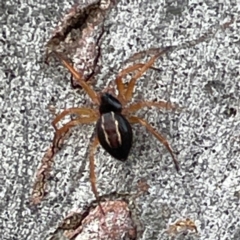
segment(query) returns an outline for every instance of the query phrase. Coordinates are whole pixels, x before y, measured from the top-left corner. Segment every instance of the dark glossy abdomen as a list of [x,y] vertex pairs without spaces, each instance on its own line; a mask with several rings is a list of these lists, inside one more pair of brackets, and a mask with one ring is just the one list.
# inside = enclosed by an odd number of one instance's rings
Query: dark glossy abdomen
[[127,158],[132,145],[132,130],[131,126],[125,117],[119,113],[109,112],[101,115],[100,119],[98,121],[96,126],[97,134],[99,141],[103,148],[111,155],[115,158],[121,161],[125,161]]

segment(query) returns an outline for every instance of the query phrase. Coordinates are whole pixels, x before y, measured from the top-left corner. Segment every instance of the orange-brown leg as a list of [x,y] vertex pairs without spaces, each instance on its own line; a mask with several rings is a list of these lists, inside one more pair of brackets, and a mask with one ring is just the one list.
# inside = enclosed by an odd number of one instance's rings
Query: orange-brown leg
[[[138,63],[140,64],[135,64],[125,69],[124,69],[120,72],[119,72],[117,77],[115,81],[116,81],[116,83],[118,91],[118,98],[124,105],[125,101],[125,95],[126,89],[124,84],[122,80],[126,75],[134,71],[139,70],[146,64]],[[159,71],[159,69],[152,67],[149,68]]]
[[78,116],[79,117],[83,116],[96,117],[97,119],[98,114],[96,110],[88,108],[70,108],[66,109],[56,116],[52,123],[52,125],[56,131],[57,129],[57,128],[56,124],[60,121],[66,116],[70,114],[74,114]]
[[118,92],[118,99],[121,100],[119,101],[124,100],[125,88],[124,84],[122,80],[125,76],[131,72],[132,72],[139,69],[145,65],[143,64],[139,63],[141,64],[135,64],[125,69],[124,69],[120,72],[119,72],[115,81],[116,81]]
[[58,129],[56,129],[55,135],[53,141],[53,143],[54,147],[59,148],[61,147],[58,144],[60,140],[61,143],[62,138],[66,135],[70,128],[74,127],[80,124],[89,124],[97,121],[98,118],[93,116],[94,117],[86,117],[73,120],[65,124],[64,125],[64,126]]
[[179,171],[179,166],[177,161],[169,144],[167,140],[160,134],[155,130],[154,131],[153,127],[144,120],[135,116],[132,116],[128,118],[130,123],[139,123],[143,126],[145,126],[147,130],[151,132],[167,149],[171,155],[174,163],[175,165],[176,170]]
[[53,162],[54,157],[61,148],[63,143],[64,138],[69,129],[77,125],[84,123],[91,123],[96,121],[98,117],[91,116],[93,117],[78,118],[80,119],[73,120],[64,125],[62,128],[56,130],[52,145],[47,151],[42,159],[41,164],[37,172],[31,196],[31,201],[33,204],[37,204],[41,202],[41,201],[44,197],[46,195],[47,183],[52,168]]
[[142,101],[144,102],[139,102],[131,104],[127,107],[124,109],[123,110],[123,114],[125,115],[129,115],[127,114],[135,112],[145,107],[156,107],[160,109],[173,110],[174,110],[178,107],[177,106],[168,102],[162,101],[155,102],[151,101]]
[[99,98],[96,92],[86,83],[81,75],[74,69],[66,58],[61,54],[59,52],[53,51],[53,52],[66,68],[70,71],[73,76],[77,81],[79,85],[83,88],[92,100],[95,103],[99,105],[100,103]]
[[95,166],[94,154],[99,144],[99,140],[98,140],[97,136],[95,136],[92,143],[90,147],[90,153],[89,157],[90,161],[90,179],[92,191],[93,192],[98,203],[101,211],[104,216],[104,212],[101,206],[99,197],[96,185],[96,181]]
[[132,98],[134,87],[137,80],[153,65],[156,59],[160,57],[162,55],[166,53],[169,49],[168,47],[167,47],[157,54],[152,57],[149,61],[145,63],[143,67],[142,67],[140,71],[138,71],[135,75],[130,81],[128,85],[128,87],[125,94],[125,100],[129,102]]

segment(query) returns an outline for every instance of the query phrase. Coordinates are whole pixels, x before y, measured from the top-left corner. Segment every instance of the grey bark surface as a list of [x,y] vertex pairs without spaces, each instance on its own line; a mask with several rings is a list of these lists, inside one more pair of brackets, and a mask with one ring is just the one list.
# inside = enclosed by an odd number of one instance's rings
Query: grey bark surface
[[[152,48],[160,48],[173,45],[180,46],[186,42],[197,39],[209,31],[219,29],[216,33],[194,47],[184,48],[171,52],[158,60],[154,65],[162,71],[149,70],[136,85],[134,99],[163,100],[170,101],[184,108],[180,111],[160,111],[154,108],[137,112],[139,117],[144,118],[167,138],[177,156],[180,166],[180,174],[176,172],[169,151],[142,127],[134,125],[134,144],[127,162],[122,163],[115,160],[100,147],[95,154],[97,178],[97,188],[100,194],[105,194],[115,191],[132,193],[136,191],[138,180],[145,178],[150,187],[148,193],[137,198],[137,204],[140,211],[139,217],[144,227],[142,240],[172,239],[165,231],[169,225],[180,219],[191,218],[196,224],[199,234],[186,237],[180,236],[176,239],[240,239],[240,206],[240,159],[240,117],[239,113],[240,79],[239,75],[240,67],[240,2],[231,0],[219,1],[211,0],[207,1],[187,0],[177,1],[121,0],[110,12],[104,24],[105,33],[101,42],[102,66],[93,87],[96,91],[100,91],[112,81],[118,72],[126,66],[125,62],[135,53]],[[56,158],[48,188],[48,194],[39,206],[30,206],[29,201],[35,173],[45,152],[50,145],[55,131],[50,124],[54,117],[48,107],[53,104],[57,113],[68,107],[90,105],[89,98],[81,91],[72,90],[70,83],[70,75],[57,61],[49,66],[44,64],[45,45],[55,27],[64,14],[74,3],[66,0],[54,0],[50,2],[38,0],[20,1],[5,0],[0,2],[0,102],[1,106],[0,125],[0,235],[3,240],[25,239],[30,240],[46,240],[71,209],[79,209],[94,199],[89,180],[88,147],[94,131],[94,124],[76,127]],[[218,27],[230,21],[232,16],[234,21],[227,29]],[[145,57],[140,62],[146,61]]]

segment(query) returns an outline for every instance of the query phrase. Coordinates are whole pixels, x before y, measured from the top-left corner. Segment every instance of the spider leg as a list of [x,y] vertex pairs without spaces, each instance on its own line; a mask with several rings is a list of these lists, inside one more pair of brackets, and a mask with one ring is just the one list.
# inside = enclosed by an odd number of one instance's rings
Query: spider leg
[[142,101],[144,102],[139,102],[131,104],[125,108],[123,110],[123,114],[127,114],[135,112],[145,107],[156,107],[160,109],[173,110],[177,108],[177,106],[168,102],[164,101],[152,102],[154,101]]
[[125,93],[125,99],[128,103],[132,98],[133,92],[136,81],[154,64],[155,60],[168,51],[169,51],[169,47],[167,47],[157,54],[152,57],[149,61],[145,63],[143,67],[136,73],[130,81],[128,85],[128,87]]
[[[131,72],[138,70],[144,66],[146,64],[138,63],[140,64],[135,64],[119,72],[117,77],[115,81],[117,86],[118,92],[118,99],[122,102],[124,103],[125,98],[125,94],[126,90],[125,86],[122,80],[125,76]],[[149,68],[156,70],[154,71],[159,71],[159,69],[152,67]]]
[[[85,118],[81,118],[73,120],[72,120],[64,125],[64,126],[56,130],[55,135],[53,141],[53,146],[56,148],[60,149],[61,145],[61,141],[67,133],[69,130],[71,128],[80,124],[87,124],[92,123],[97,121],[97,117],[83,117]],[[60,141],[60,145],[58,144]]]
[[46,194],[47,184],[50,174],[52,168],[53,162],[54,157],[61,148],[62,147],[64,138],[69,130],[71,128],[82,123],[91,123],[97,120],[97,117],[91,116],[93,117],[78,118],[80,119],[73,120],[64,125],[62,128],[56,130],[55,135],[53,141],[53,143],[44,155],[42,159],[41,164],[37,172],[31,196],[31,202],[34,204],[39,204]]
[[90,147],[90,157],[89,155],[90,163],[90,179],[92,191],[94,194],[99,206],[102,213],[104,216],[104,212],[100,203],[99,195],[98,194],[96,184],[95,164],[94,155],[95,151],[97,148],[99,144],[99,140],[98,140],[97,136],[95,136]]
[[86,92],[89,96],[93,102],[99,105],[100,103],[97,93],[86,83],[81,75],[73,68],[69,62],[61,53],[54,51],[53,52],[55,55],[62,63],[71,73],[75,79],[76,79],[78,83]]
[[137,70],[145,65],[143,64],[139,63],[141,64],[135,64],[119,72],[115,81],[116,81],[118,92],[118,99],[123,100],[124,100],[125,88],[124,84],[122,80],[127,74],[133,71]]
[[140,123],[141,125],[146,127],[146,129],[152,133],[167,149],[171,155],[174,163],[175,165],[176,170],[179,171],[179,165],[177,160],[176,159],[170,146],[166,139],[159,133],[155,130],[153,128],[148,122],[143,119],[139,118],[135,116],[132,116],[128,118],[129,122],[134,124],[135,123]]
[[79,117],[84,115],[87,116],[96,117],[97,119],[97,114],[96,110],[88,108],[69,108],[67,109],[66,109],[56,116],[55,118],[52,122],[52,126],[53,126],[55,130],[57,130],[57,126],[56,126],[59,121],[60,121],[66,116],[70,114],[74,114],[78,116]]

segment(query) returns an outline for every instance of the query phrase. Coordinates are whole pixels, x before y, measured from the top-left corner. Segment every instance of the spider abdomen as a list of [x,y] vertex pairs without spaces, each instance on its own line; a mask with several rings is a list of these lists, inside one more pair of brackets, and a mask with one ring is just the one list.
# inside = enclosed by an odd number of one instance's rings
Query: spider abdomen
[[110,112],[102,114],[97,123],[96,129],[97,131],[97,135],[100,143],[105,150],[111,155],[115,158],[121,161],[125,161],[127,158],[132,145],[132,130],[131,126],[125,117],[119,113],[113,112]]

